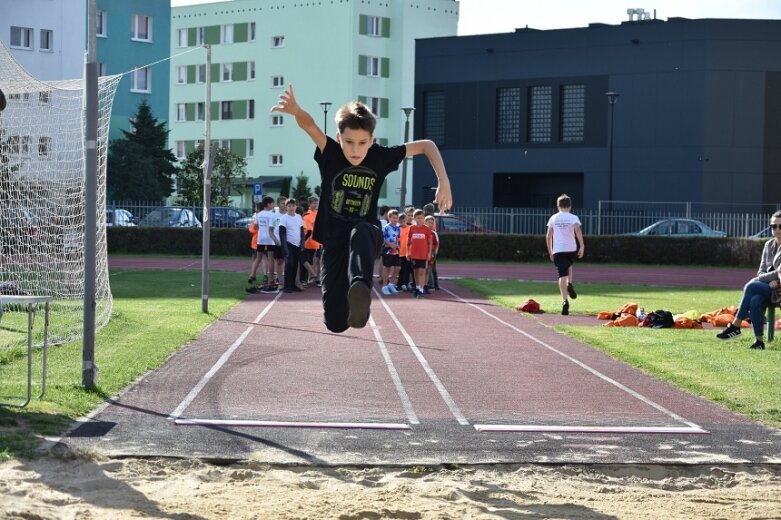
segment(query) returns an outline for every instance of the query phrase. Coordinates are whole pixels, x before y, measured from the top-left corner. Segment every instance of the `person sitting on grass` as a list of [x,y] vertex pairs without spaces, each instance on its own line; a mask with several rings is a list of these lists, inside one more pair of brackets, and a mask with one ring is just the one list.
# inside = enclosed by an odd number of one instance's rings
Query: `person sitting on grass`
[[757,350],[765,349],[763,330],[764,314],[768,305],[777,305],[781,299],[781,280],[779,276],[781,265],[781,211],[777,211],[771,216],[770,225],[773,237],[766,242],[763,250],[757,276],[748,282],[744,287],[742,296],[734,320],[721,332],[716,335],[719,339],[725,340],[734,338],[741,335],[740,325],[743,319],[750,317],[755,340],[749,348]]

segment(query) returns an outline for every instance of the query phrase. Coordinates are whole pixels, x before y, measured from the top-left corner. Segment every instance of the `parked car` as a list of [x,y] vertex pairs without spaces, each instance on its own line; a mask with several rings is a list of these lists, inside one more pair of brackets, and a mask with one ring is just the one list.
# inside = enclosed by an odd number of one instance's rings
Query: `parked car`
[[643,229],[637,232],[627,234],[637,236],[661,236],[684,237],[725,237],[726,233],[722,231],[714,230],[705,224],[697,220],[678,218],[672,218],[658,221]]
[[254,219],[253,215],[249,215],[234,221],[233,227],[246,229],[249,225]]
[[139,221],[138,225],[146,227],[202,227],[201,223],[191,209],[179,207],[163,207],[155,209],[149,213]]
[[438,232],[478,232],[485,233],[491,231],[468,220],[454,214],[443,214],[439,213],[435,215]]
[[749,237],[749,238],[756,239],[768,239],[773,237],[773,235],[772,231],[769,226],[766,226],[765,228],[758,232],[750,236]]
[[131,212],[125,209],[117,208],[110,208],[106,210],[106,225],[109,227],[121,227],[136,226],[136,219]]
[[[231,207],[210,207],[210,215],[211,219],[210,224],[211,227],[236,227],[236,220],[247,218],[247,213],[243,210]],[[203,207],[199,207],[195,209],[196,217],[203,222]]]

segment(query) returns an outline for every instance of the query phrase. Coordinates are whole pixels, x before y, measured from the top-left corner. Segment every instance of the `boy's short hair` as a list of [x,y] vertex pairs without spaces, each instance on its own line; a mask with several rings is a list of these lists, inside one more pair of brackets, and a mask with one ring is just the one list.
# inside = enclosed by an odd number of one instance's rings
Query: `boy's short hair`
[[270,204],[272,204],[274,203],[274,199],[270,196],[264,196],[262,200],[262,204],[264,208]]
[[424,221],[427,222],[435,222],[435,217],[432,215],[426,215]]
[[423,210],[425,214],[429,215],[433,215],[435,212],[435,205],[432,203],[428,203],[423,206]]
[[372,136],[376,126],[376,117],[366,105],[357,101],[352,101],[341,107],[337,112],[335,118],[337,129],[342,134],[346,128],[356,130],[366,130]]
[[380,215],[384,215],[388,213],[390,209],[390,207],[386,205],[384,205],[380,207],[379,210]]
[[572,205],[572,201],[570,197],[566,194],[561,194],[557,199],[557,206],[563,208],[570,208]]
[[421,209],[415,209],[413,215],[413,217],[417,217],[419,215],[424,215],[424,211]]
[[298,204],[298,203],[295,199],[291,198],[287,200],[286,205],[287,206],[292,206],[290,205],[297,206]]
[[388,216],[389,218],[394,215],[398,216],[399,214],[398,210],[394,209],[390,209],[388,212]]

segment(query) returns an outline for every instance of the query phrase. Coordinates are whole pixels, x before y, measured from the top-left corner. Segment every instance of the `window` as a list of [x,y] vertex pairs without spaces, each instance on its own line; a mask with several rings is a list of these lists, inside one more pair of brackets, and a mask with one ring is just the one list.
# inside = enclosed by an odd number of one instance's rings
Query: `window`
[[382,36],[382,18],[377,16],[367,16],[367,34],[371,36]]
[[53,51],[53,30],[40,29],[40,41],[39,50],[44,51]]
[[96,14],[96,36],[101,37],[107,37],[107,11],[98,10]]
[[282,76],[273,76],[271,79],[272,87],[275,88],[283,88],[284,86],[284,77]]
[[283,164],[283,156],[280,154],[273,154],[269,156],[270,160],[270,166],[282,166]]
[[228,82],[232,81],[233,65],[232,63],[223,63],[221,66],[221,82]]
[[254,61],[250,61],[249,63],[248,61],[248,79],[253,81],[256,77],[256,66]]
[[132,24],[131,31],[133,40],[151,42],[152,40],[152,18],[144,15],[132,15]]
[[32,50],[33,32],[32,28],[19,27],[11,26],[11,31],[10,46],[13,48],[25,49]]
[[39,93],[39,104],[48,104],[50,103],[51,93],[50,91],[42,91],[40,92]]
[[221,111],[221,115],[220,119],[224,120],[228,120],[232,119],[232,101],[224,101],[220,103]]
[[585,85],[581,85],[562,85],[560,96],[560,140],[567,143],[584,142],[585,94]]
[[177,121],[181,122],[186,120],[186,107],[184,103],[180,103],[176,104],[176,121]]
[[229,151],[231,150],[231,141],[228,139],[222,139],[217,141],[218,145],[218,149],[219,148]]
[[198,46],[203,45],[205,42],[205,28],[203,27],[198,27],[196,33],[196,42]]
[[233,24],[221,25],[221,42],[224,44],[229,44],[233,43],[234,39],[234,28]]
[[381,72],[380,69],[380,57],[367,57],[367,76],[375,77],[379,77]]
[[549,143],[551,140],[552,124],[551,120],[552,116],[552,86],[531,86],[528,91],[528,141],[532,143]]
[[271,115],[271,126],[274,127],[280,127],[284,125],[284,119],[282,115],[274,114],[275,115]]
[[198,65],[196,68],[196,83],[205,83],[206,79],[206,66],[204,65]]
[[187,73],[187,67],[185,66],[177,66],[176,72],[177,84],[184,84],[186,83]]
[[250,22],[249,25],[249,34],[248,39],[251,43],[252,42],[256,41],[256,23],[254,22]]
[[247,139],[246,142],[246,158],[250,158],[254,157],[254,139]]
[[445,144],[445,96],[443,91],[431,91],[423,93],[423,135],[440,145]]
[[107,66],[105,62],[99,62],[98,65],[98,75],[101,76],[106,76],[107,74]]
[[247,114],[248,119],[254,119],[255,117],[255,101],[254,99],[250,99],[249,101],[248,99],[248,116]]
[[31,136],[27,135],[25,135],[21,137],[21,152],[24,153],[29,153],[30,149],[31,140]]
[[184,159],[186,156],[186,145],[185,141],[176,141],[176,157],[179,159]]
[[205,103],[203,102],[197,102],[196,105],[196,121],[204,121],[205,119]]
[[285,36],[273,36],[272,39],[272,48],[279,48],[284,47],[285,40]]
[[390,38],[390,26],[391,18],[369,15],[360,15],[359,24],[359,34],[374,37],[381,37]]
[[131,76],[131,92],[142,92],[147,93],[151,92],[151,67],[144,67],[132,71]]
[[41,156],[45,156],[49,155],[49,152],[51,148],[51,137],[39,137],[38,142],[38,154]]
[[521,87],[497,88],[497,108],[496,131],[496,142],[500,144],[520,143],[520,120],[521,98]]
[[188,46],[188,29],[177,29],[177,47],[183,48]]
[[366,100],[366,105],[376,117],[380,117],[381,102],[379,97],[367,97]]

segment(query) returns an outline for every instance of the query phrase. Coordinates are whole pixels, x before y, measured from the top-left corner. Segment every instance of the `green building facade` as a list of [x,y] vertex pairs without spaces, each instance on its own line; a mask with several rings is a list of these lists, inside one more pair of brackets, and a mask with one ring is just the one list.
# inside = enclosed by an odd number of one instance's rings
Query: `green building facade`
[[[456,35],[459,5],[455,0],[369,1],[364,0],[292,1],[235,0],[172,8],[171,37],[169,136],[171,149],[182,159],[205,138],[206,56],[204,44],[211,45],[211,140],[247,159],[248,178],[232,201],[236,207],[251,208],[254,183],[263,182],[265,194],[277,195],[286,178],[295,186],[295,178],[303,173],[312,189],[319,184],[319,172],[313,159],[314,145],[289,115],[269,112],[289,83],[293,85],[298,101],[333,138],[335,134],[334,115],[339,106],[354,98],[366,102],[379,118],[375,136],[382,145],[403,143],[405,117],[402,107],[412,107],[414,96],[415,39]],[[383,188],[380,204],[399,205],[400,173],[391,175]],[[407,192],[412,184],[411,163],[408,167]],[[426,137],[411,134],[409,140]]]

